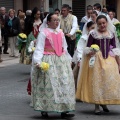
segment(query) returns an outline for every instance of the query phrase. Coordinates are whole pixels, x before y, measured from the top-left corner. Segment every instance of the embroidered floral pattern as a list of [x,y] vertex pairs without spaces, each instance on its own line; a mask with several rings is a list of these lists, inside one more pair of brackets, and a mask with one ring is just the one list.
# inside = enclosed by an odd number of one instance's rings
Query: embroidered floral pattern
[[105,38],[106,39],[111,39],[115,36],[114,35],[113,33],[109,31],[109,36],[103,36],[98,33],[98,31],[93,30],[89,33],[93,36],[92,37],[98,40]]
[[120,84],[118,68],[116,61],[113,57],[109,56],[108,59],[107,59],[103,61],[102,58],[102,54],[101,56],[100,52],[96,58],[95,67],[94,66],[93,77],[93,83],[92,81],[93,89],[93,97],[94,101],[98,101],[111,100],[120,100]]
[[32,103],[35,110],[46,111],[52,111],[59,112],[70,111],[75,110],[75,91],[74,80],[72,70],[70,65],[70,61],[67,59],[66,55],[59,57],[55,55],[50,56],[48,55],[44,55],[42,61],[49,63],[50,67],[48,71],[47,72],[43,72],[40,70],[36,68],[34,68],[34,70],[32,74]]

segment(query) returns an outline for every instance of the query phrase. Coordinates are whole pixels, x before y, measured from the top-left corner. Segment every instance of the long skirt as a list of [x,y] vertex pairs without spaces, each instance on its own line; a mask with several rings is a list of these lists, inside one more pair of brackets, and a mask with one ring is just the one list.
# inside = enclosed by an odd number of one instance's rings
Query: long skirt
[[79,72],[79,67],[77,63],[73,69],[73,73],[75,82],[75,91],[77,88],[77,83]]
[[101,52],[97,52],[96,55],[95,63],[93,67],[89,67],[89,63],[90,57],[89,55],[84,55],[84,59],[82,67],[80,74],[80,77],[77,88],[76,98],[81,100],[82,101],[89,103],[100,104],[120,104],[120,76],[118,68],[118,65],[116,61],[115,57],[111,57],[110,54],[107,59],[103,59],[102,53]]
[[30,65],[32,61],[32,59],[31,55],[26,55],[26,47],[25,46],[21,49],[20,60],[19,62],[23,64]]
[[31,77],[28,82],[27,89],[28,95],[31,95]]
[[34,108],[36,110],[50,112],[67,112],[74,111],[75,109],[75,90],[74,79],[71,67],[71,63],[68,59],[66,55],[61,55],[63,56],[59,57],[55,55],[44,55],[42,59],[42,63],[43,62],[49,63],[50,67],[48,71],[46,72],[42,71],[42,70],[35,67],[33,67],[32,78],[31,82],[32,88],[31,96],[32,98],[32,105]]

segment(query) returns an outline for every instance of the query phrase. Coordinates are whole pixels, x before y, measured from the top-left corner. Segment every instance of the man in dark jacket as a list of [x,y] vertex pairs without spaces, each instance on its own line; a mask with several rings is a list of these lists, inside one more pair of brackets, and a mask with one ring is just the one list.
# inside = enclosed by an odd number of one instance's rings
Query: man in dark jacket
[[[7,52],[8,48],[8,36],[6,34],[5,27],[5,23],[8,18],[8,15],[6,13],[6,8],[5,7],[1,7],[0,10],[0,16],[1,26],[1,30],[2,38],[4,38],[4,46],[3,53],[6,54],[10,54]],[[2,48],[0,51],[2,54]]]
[[29,35],[28,34],[28,30],[29,32],[28,28],[29,24],[28,25],[30,18],[31,20],[31,16],[32,12],[31,10],[27,10],[26,12],[25,25],[25,34]]

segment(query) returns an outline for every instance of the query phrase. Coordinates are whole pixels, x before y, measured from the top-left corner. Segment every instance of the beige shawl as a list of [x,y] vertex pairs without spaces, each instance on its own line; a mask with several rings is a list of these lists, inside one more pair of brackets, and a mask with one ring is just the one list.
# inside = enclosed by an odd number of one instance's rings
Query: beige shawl
[[[63,33],[70,33],[71,29],[72,29],[73,19],[73,15],[69,14],[68,13],[67,17],[64,18],[62,15],[60,18],[60,29],[64,30],[63,31]],[[71,38],[73,41],[76,37],[76,34],[75,34],[71,36]]]

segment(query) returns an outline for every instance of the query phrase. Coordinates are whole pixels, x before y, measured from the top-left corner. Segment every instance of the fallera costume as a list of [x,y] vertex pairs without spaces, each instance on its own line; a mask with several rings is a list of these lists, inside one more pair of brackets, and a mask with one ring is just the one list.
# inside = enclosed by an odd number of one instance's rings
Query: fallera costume
[[[67,51],[67,46],[66,41],[64,35],[62,31],[58,29],[45,28],[41,32],[38,37],[37,44],[36,48],[33,55],[33,67],[31,84],[32,86],[32,96],[31,94],[32,99],[31,103],[32,107],[36,110],[47,112],[67,112],[74,111],[75,109],[75,91],[74,80],[72,71],[71,66],[71,61],[70,56]],[[38,63],[39,65],[42,61],[43,62],[49,63],[50,67],[48,71],[44,72],[40,69],[36,68],[35,64]]]
[[[114,34],[111,32],[109,32],[109,36],[103,36],[99,34],[96,30],[92,30],[88,39],[87,47],[85,48],[81,65],[80,76],[80,80],[79,78],[77,89],[76,98],[88,103],[101,104],[120,104],[120,76],[118,68],[118,65],[114,56],[115,55],[120,56],[120,52],[116,46]],[[95,62],[93,67],[89,67],[89,61],[91,56],[89,55],[88,54],[90,49],[89,47],[93,44],[97,44],[100,48],[100,49],[95,55]]]
[[29,53],[28,48],[30,44],[31,41],[36,40],[39,32],[39,28],[41,24],[41,19],[39,22],[35,22],[34,21],[32,30],[28,36],[26,46],[26,64],[31,64],[32,60],[31,55],[31,53]]
[[[32,63],[32,54],[30,50],[32,46],[33,47],[34,46],[35,48],[34,43],[35,42],[31,42],[37,39],[39,31],[39,29],[41,25],[41,20],[37,21],[39,22],[34,22],[33,25],[32,32],[30,32],[30,34],[28,36],[26,47],[26,52],[25,50],[26,58],[26,64],[28,64],[28,65]],[[28,95],[31,95],[31,77],[28,82],[27,89]],[[31,70],[32,72],[32,68],[31,66]]]

